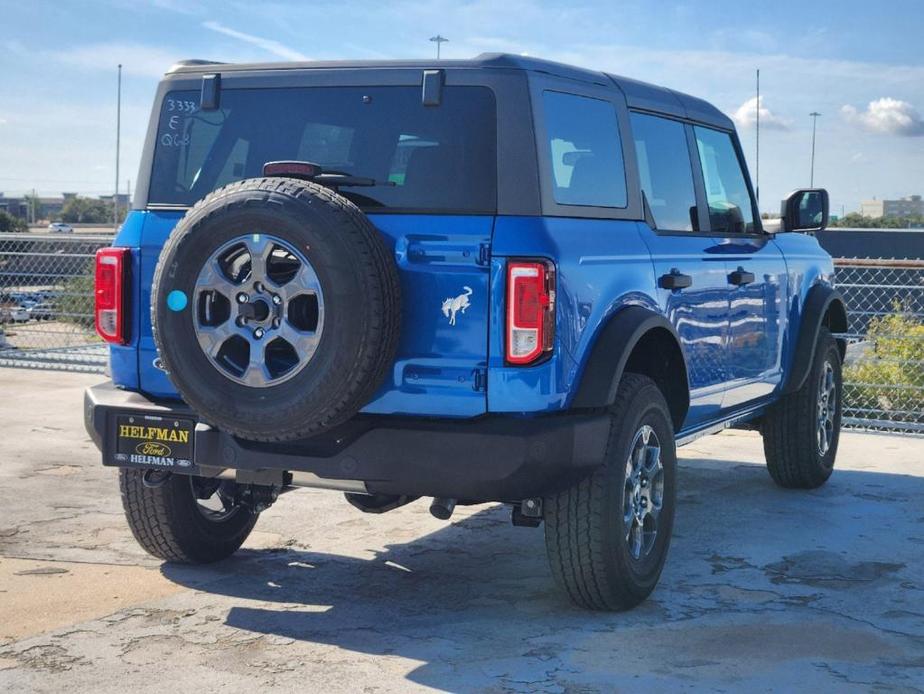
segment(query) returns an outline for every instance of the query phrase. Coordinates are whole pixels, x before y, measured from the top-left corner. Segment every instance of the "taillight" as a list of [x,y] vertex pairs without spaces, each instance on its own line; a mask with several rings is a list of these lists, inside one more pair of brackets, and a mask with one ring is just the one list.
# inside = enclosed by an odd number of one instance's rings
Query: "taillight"
[[95,323],[96,331],[103,340],[116,344],[126,344],[128,340],[127,306],[125,300],[125,291],[127,287],[127,276],[130,265],[130,250],[125,248],[103,248],[96,252],[95,281]]
[[554,307],[555,301],[555,273],[553,264],[545,261],[510,261],[507,266],[506,347],[506,361],[511,364],[522,365],[535,362],[553,349],[555,321]]

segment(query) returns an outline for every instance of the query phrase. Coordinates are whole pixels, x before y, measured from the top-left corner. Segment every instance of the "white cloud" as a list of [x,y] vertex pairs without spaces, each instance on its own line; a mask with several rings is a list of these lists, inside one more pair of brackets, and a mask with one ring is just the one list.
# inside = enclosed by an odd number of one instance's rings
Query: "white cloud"
[[161,77],[178,60],[189,57],[174,50],[168,50],[144,44],[111,42],[90,44],[47,53],[48,57],[70,66],[92,70],[109,71],[115,74],[118,64],[123,64],[123,74],[142,77]]
[[[732,114],[732,118],[739,128],[749,128],[754,127],[757,121],[758,109],[758,97],[755,96],[747,100]],[[790,122],[783,118],[771,112],[766,106],[763,97],[759,97],[759,113],[761,126],[768,129],[783,130],[789,129]]]
[[872,132],[908,137],[924,135],[924,120],[921,115],[910,103],[896,99],[885,97],[870,102],[866,110],[858,111],[854,106],[846,105],[842,107],[841,112],[847,121],[858,125]]
[[7,124],[9,122],[4,118],[0,117],[0,126]]
[[258,47],[275,56],[292,61],[304,61],[311,60],[307,56],[277,41],[260,37],[235,30],[214,21],[205,21],[202,26],[210,30]]

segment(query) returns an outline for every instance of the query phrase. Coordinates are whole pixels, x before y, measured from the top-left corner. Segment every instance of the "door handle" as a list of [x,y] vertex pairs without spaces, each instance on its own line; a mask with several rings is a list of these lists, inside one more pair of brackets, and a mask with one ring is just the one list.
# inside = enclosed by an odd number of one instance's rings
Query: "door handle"
[[755,277],[754,273],[745,270],[739,266],[738,269],[728,274],[728,282],[733,285],[742,286],[755,282]]
[[657,282],[661,288],[672,290],[678,290],[690,287],[693,283],[693,278],[689,275],[683,274],[676,268],[672,268],[670,272],[661,276]]

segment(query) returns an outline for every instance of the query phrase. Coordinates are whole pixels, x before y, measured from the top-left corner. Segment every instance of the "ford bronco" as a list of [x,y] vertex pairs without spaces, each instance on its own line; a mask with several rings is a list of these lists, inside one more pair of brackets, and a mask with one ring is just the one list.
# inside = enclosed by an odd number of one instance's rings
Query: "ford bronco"
[[486,54],[470,60],[267,64],[179,63],[159,83],[132,209],[111,247],[100,250],[96,260],[95,315],[98,333],[110,344],[110,381],[86,391],[85,423],[107,466],[117,466],[126,519],[142,548],[167,562],[217,561],[235,552],[279,493],[301,486],[340,490],[360,512],[382,513],[427,496],[434,516],[448,520],[456,504],[499,502],[510,505],[515,525],[543,526],[552,575],[575,604],[594,609],[626,609],[644,600],[656,585],[668,552],[677,497],[676,446],[733,425],[760,430],[770,476],[784,488],[814,488],[832,474],[839,436],[846,311],[832,283],[833,262],[811,235],[827,223],[828,197],[824,189],[799,189],[783,200],[779,232],[764,230],[736,132],[731,120],[702,99],[630,79],[526,57]]

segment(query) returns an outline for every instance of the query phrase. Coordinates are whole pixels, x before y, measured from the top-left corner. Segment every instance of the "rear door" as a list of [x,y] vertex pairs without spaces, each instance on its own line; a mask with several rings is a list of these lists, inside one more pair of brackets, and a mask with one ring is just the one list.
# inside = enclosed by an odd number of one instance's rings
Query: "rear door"
[[707,222],[697,204],[697,169],[691,165],[691,131],[682,121],[652,114],[633,112],[630,118],[641,187],[644,199],[646,221],[639,223],[640,232],[650,250],[658,285],[658,297],[661,308],[677,331],[686,362],[691,393],[690,408],[684,428],[688,428],[717,417],[723,405],[725,383],[728,377],[726,354],[729,303],[725,256],[721,249],[721,241],[707,232]]
[[733,134],[696,125],[693,130],[708,212],[709,233],[723,237],[722,250],[725,260],[729,293],[729,315],[727,384],[723,406],[728,409],[745,405],[770,394],[782,379],[780,358],[782,342],[781,315],[785,310],[783,299],[786,294],[787,275],[783,256],[768,234],[763,233],[738,144]]
[[489,252],[494,216],[374,215],[369,217],[394,247],[400,275],[403,308],[401,337],[394,367],[378,394],[362,411],[368,413],[473,416],[486,410],[486,357],[488,349],[489,291]]

